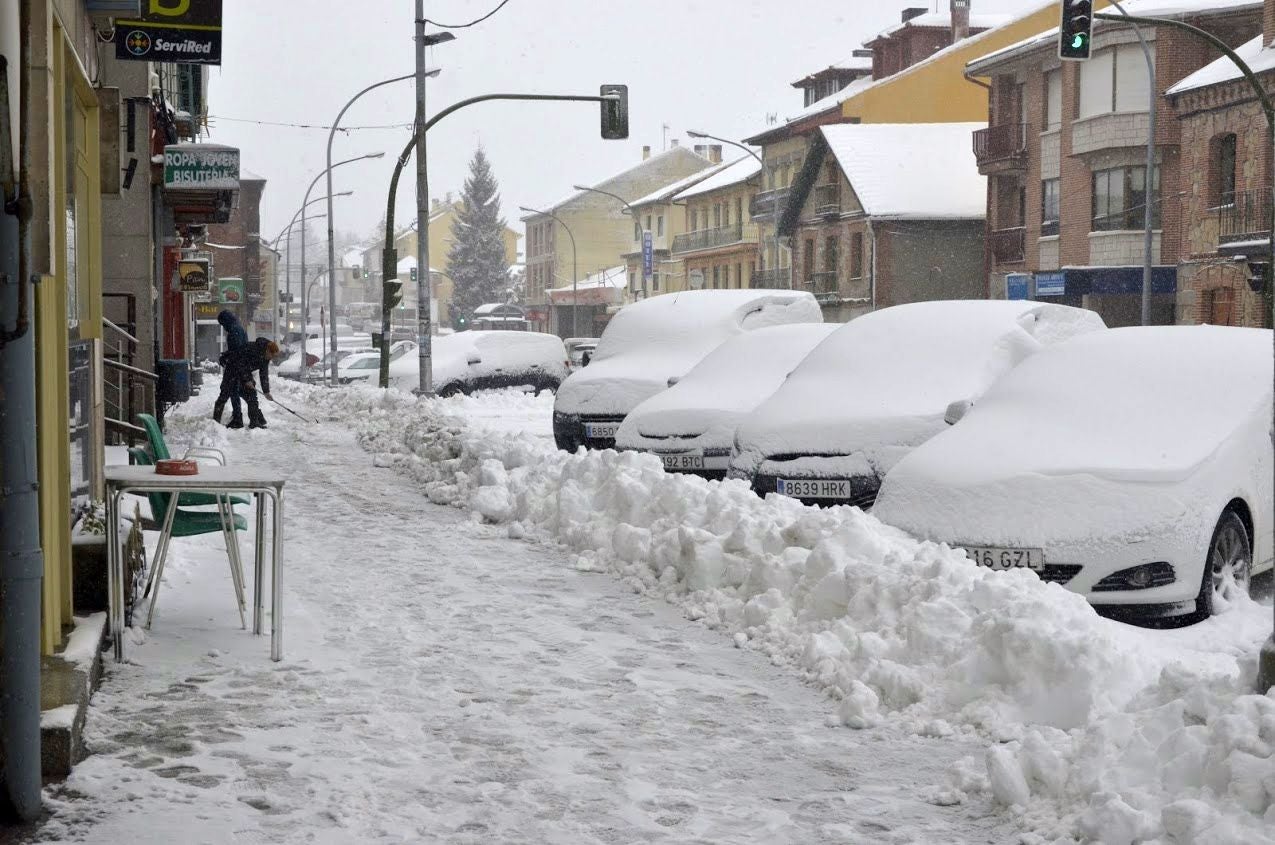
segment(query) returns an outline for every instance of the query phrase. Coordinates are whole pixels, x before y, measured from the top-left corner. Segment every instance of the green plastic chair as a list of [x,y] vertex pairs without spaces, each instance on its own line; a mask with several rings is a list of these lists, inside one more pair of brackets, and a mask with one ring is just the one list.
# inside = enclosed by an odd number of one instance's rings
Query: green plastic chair
[[[233,532],[248,530],[247,518],[233,513],[228,504],[224,511],[190,511],[179,508],[175,511],[169,537],[188,537],[221,532],[224,538],[242,626],[246,627],[243,567],[238,552],[238,544]],[[154,556],[144,595],[154,592],[145,627],[150,628],[158,595],[158,589],[167,553],[167,540],[162,540]],[[168,511],[171,493],[147,493],[153,517],[161,528]],[[128,451],[132,464],[144,466],[154,465],[151,456],[143,447],[129,447]],[[217,495],[209,495],[210,504],[218,505]],[[181,494],[177,504],[184,504],[187,494]]]
[[[157,461],[172,458],[156,418],[152,414],[140,413],[136,417],[145,429],[153,458]],[[194,507],[218,505],[218,497],[202,493],[182,493],[179,499],[178,506]],[[215,459],[222,465],[226,463],[224,453],[213,447],[191,446],[183,457],[202,456]],[[247,505],[250,501],[240,496],[228,496],[231,505]]]

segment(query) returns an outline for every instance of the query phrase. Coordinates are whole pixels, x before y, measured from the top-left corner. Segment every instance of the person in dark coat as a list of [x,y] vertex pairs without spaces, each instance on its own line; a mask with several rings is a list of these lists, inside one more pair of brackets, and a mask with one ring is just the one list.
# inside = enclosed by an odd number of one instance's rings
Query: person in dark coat
[[220,424],[227,400],[232,404],[232,418],[229,426],[233,428],[242,428],[243,424],[240,394],[242,378],[235,378],[226,367],[226,359],[247,347],[248,341],[246,332],[236,317],[231,311],[223,309],[217,316],[217,320],[226,333],[226,348],[219,360],[223,368],[222,379],[219,394],[213,409],[213,418]]
[[[267,422],[260,408],[253,374],[259,374],[262,393],[268,400],[272,400],[269,383],[269,364],[280,352],[279,346],[273,341],[262,336],[233,352],[228,350],[220,357],[224,367],[223,384],[228,378],[236,384],[235,392],[244,399],[248,407],[249,428],[266,428]],[[237,406],[228,427],[233,428],[243,428],[243,421]]]

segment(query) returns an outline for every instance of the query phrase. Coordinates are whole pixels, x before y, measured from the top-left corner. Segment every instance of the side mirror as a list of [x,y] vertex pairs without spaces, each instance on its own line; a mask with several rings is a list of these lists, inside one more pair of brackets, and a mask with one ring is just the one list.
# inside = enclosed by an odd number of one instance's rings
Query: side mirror
[[591,351],[584,351],[581,356],[581,366],[586,366],[590,363],[592,355]]
[[472,365],[480,364],[482,360],[480,356],[476,354],[472,353],[467,357],[467,364]]
[[960,421],[969,411],[973,406],[973,402],[969,400],[959,400],[949,404],[945,412],[944,419],[945,423],[949,425],[954,425]]
[[680,380],[681,376],[670,376],[667,381],[667,386],[671,388],[677,384]]

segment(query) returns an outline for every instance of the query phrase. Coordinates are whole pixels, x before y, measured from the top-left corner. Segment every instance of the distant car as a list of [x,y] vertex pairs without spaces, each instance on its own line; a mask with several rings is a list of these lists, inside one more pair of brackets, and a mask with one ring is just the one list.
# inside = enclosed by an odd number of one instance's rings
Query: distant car
[[[536,332],[490,330],[476,331],[470,330],[433,338],[432,349],[433,390],[440,396],[511,387],[524,387],[537,393],[546,390],[555,391],[566,376],[565,351],[562,340],[555,335]],[[419,355],[414,352],[390,363],[390,385],[403,390],[416,390],[419,385]]]
[[[367,383],[375,385],[379,383],[380,353],[378,349],[366,349],[342,359],[338,364],[337,375],[339,384]],[[391,344],[389,357],[391,364],[408,355],[417,351],[417,344],[413,341],[396,341]]]
[[587,366],[597,347],[597,340],[580,342],[568,346],[567,368],[570,373]]
[[572,373],[557,393],[553,423],[556,444],[562,449],[572,451],[582,445],[592,448],[613,448],[617,431],[625,415],[644,400],[668,387],[669,379],[679,379],[721,343],[740,334],[772,325],[822,322],[822,312],[815,298],[807,291],[748,289],[744,290],[698,290],[655,296],[624,307],[612,318],[601,338],[588,366]]
[[886,477],[874,513],[881,519],[919,536],[964,548],[975,562],[996,569],[1026,569],[1082,595],[1101,610],[1117,616],[1205,618],[1272,564],[1272,331],[1201,326],[1119,328],[1078,338],[1041,352],[1002,379],[952,427],[899,462]]
[[889,307],[860,317],[839,328],[813,350],[770,398],[738,426],[728,477],[749,480],[757,494],[780,493],[810,504],[871,505],[886,471],[905,454],[944,429],[945,410],[954,399],[976,399],[1002,374],[1044,347],[1079,334],[1106,329],[1100,317],[1093,311],[1039,302],[966,300],[915,303]]
[[722,478],[726,475],[736,428],[741,420],[768,398],[811,350],[841,326],[837,324],[799,323],[762,328],[742,334],[723,343],[668,389],[642,402],[626,416],[616,435],[617,449],[648,451],[661,458],[667,471],[693,473],[709,478]]

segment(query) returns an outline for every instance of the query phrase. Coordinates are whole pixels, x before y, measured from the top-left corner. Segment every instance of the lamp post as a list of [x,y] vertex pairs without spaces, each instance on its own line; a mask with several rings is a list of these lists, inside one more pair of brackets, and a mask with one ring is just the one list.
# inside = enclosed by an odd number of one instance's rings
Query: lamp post
[[[272,250],[276,248],[278,242],[287,234],[286,248],[285,269],[286,289],[289,306],[291,302],[291,277],[290,250],[292,239],[292,230],[300,217],[302,209],[298,208],[291,222],[270,242]],[[327,200],[325,196],[309,201],[308,206]],[[355,193],[351,190],[337,193],[333,196],[349,196]],[[278,284],[276,279],[276,310],[277,312]],[[319,215],[311,219],[320,219],[327,215]],[[287,323],[285,319],[285,336],[287,329]]]
[[[301,276],[304,281],[306,266],[306,220],[305,209],[310,203],[310,193],[320,179],[337,167],[363,160],[381,158],[386,154],[382,151],[352,158],[330,165],[317,175],[311,183],[306,192],[300,212],[302,243],[302,255]],[[301,341],[302,347],[302,375],[304,378],[306,345],[306,333],[303,326]],[[303,289],[302,313],[304,317],[307,302],[307,298]],[[329,188],[328,194],[332,193]]]
[[[743,144],[696,130],[687,130],[686,134],[690,137],[698,139],[709,139],[733,146],[742,150],[756,159],[761,169],[762,182],[764,186],[765,168],[764,160],[754,150]],[[772,216],[773,222],[772,255],[772,272],[778,268],[780,250],[779,245],[779,204],[778,197],[772,197],[773,211]],[[792,288],[791,270],[788,287]]]
[[[575,190],[600,194],[614,199],[623,204],[634,221],[636,226],[640,226],[639,217],[637,211],[629,202],[619,195],[599,189],[580,185],[572,185]],[[646,262],[646,242],[649,231],[645,226],[640,228],[641,235],[639,245],[643,255],[643,297],[647,296],[647,286],[650,281],[649,268]]]
[[455,36],[448,31],[429,35],[425,34],[424,0],[415,0],[415,69],[416,103],[414,126],[416,160],[417,254],[418,277],[417,296],[418,364],[419,371],[418,392],[423,395],[433,395],[432,364],[432,347],[430,306],[432,293],[428,279],[430,264],[428,231],[429,199],[426,140],[426,80],[425,51],[427,47],[454,40]]
[[578,281],[578,267],[576,242],[570,228],[559,218],[551,212],[538,210],[526,207],[520,206],[518,210],[531,214],[537,214],[549,217],[558,223],[567,233],[572,244],[573,258],[572,287],[573,292],[571,330],[571,337],[577,337]]
[[[340,110],[330,129],[326,150],[327,223],[328,247],[328,292],[329,314],[335,314],[335,258],[334,217],[332,201],[332,150],[333,138],[346,111],[362,96],[375,88],[411,78],[413,73],[379,81],[364,88],[354,95]],[[334,331],[331,335],[330,351],[335,355],[337,348],[337,339]],[[334,367],[330,384],[335,387],[337,383]]]

